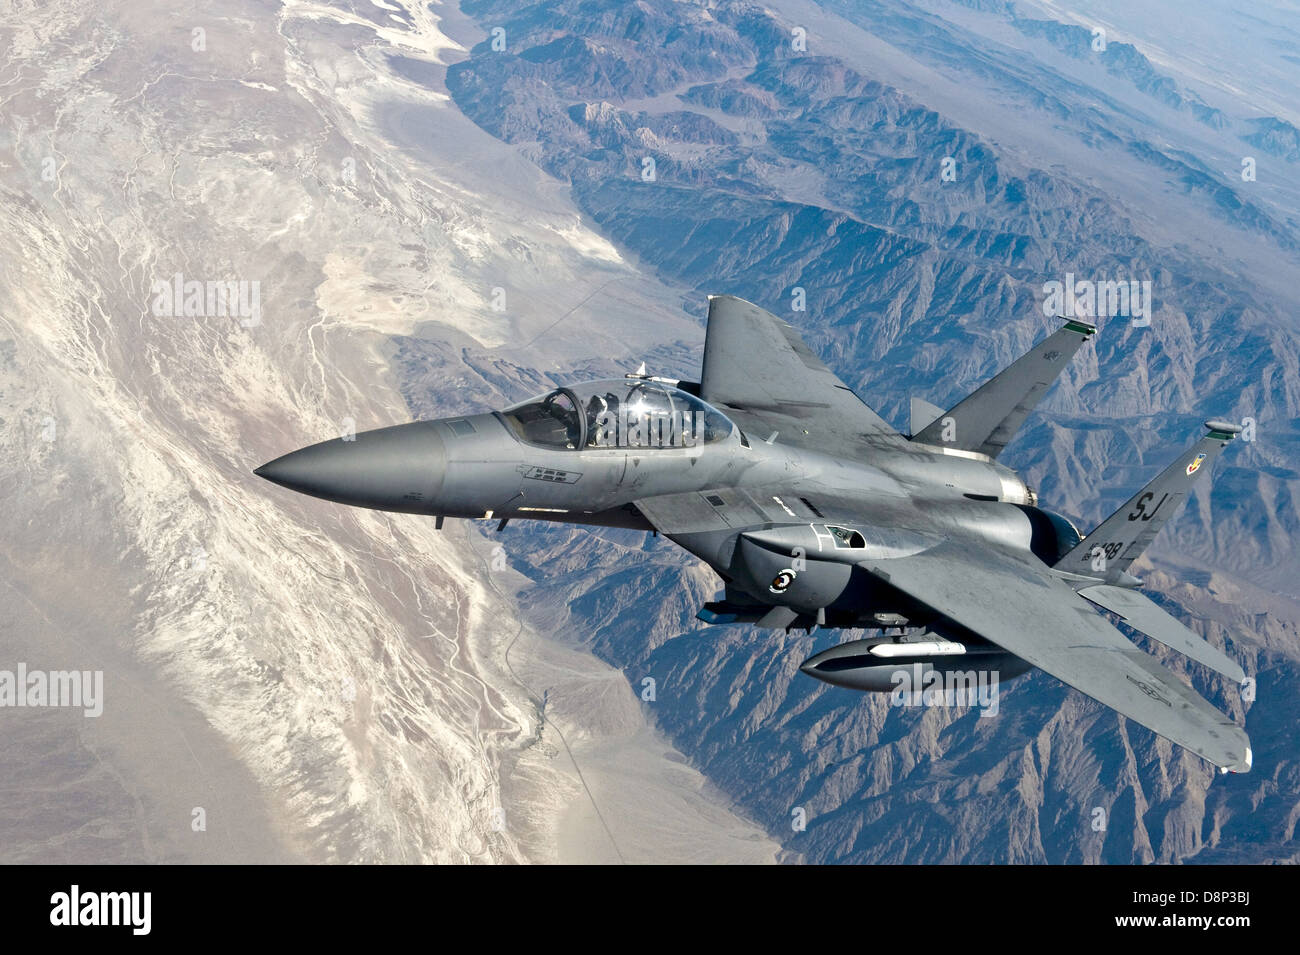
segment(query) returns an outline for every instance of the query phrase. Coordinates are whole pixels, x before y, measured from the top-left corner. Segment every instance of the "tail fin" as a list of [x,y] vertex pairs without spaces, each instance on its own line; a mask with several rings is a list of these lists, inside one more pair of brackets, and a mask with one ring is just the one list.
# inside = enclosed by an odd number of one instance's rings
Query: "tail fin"
[[1115,580],[1126,574],[1133,561],[1142,555],[1163,526],[1176,513],[1198,475],[1209,472],[1216,458],[1241,429],[1236,425],[1217,420],[1205,422],[1208,433],[1194,446],[1183,454],[1056,563],[1056,567],[1069,572]]
[[1077,320],[1068,320],[1066,324],[947,412],[929,423],[911,438],[915,442],[977,452],[996,457],[1015,434],[1081,345],[1096,332],[1095,326]]

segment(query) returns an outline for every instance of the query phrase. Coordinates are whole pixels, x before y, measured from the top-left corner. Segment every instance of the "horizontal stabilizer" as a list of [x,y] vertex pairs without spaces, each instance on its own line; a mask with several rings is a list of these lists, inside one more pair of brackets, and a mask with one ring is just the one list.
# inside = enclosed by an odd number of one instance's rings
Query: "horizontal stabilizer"
[[1013,437],[1082,344],[1096,332],[1095,326],[1071,319],[1060,329],[1033,348],[946,413],[942,414],[918,431],[914,427],[912,440],[924,444],[950,447],[959,450],[978,452],[995,458]]
[[1241,666],[1187,628],[1144,595],[1134,590],[1107,585],[1097,585],[1080,590],[1079,594],[1099,606],[1120,616],[1126,624],[1163,644],[1216,671],[1239,683],[1246,678]]
[[1227,422],[1212,420],[1205,423],[1208,433],[1194,446],[1183,454],[1056,563],[1055,567],[1068,572],[1114,579],[1127,572],[1132,563],[1143,554],[1163,526],[1179,509],[1195,480],[1201,475],[1210,473],[1213,463],[1240,428]]

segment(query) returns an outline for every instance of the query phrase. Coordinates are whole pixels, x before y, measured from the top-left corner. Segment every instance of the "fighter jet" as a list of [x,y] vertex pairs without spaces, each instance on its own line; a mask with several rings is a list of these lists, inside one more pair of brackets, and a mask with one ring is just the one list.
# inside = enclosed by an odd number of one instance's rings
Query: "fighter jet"
[[1107,615],[1239,683],[1243,669],[1144,596],[1130,568],[1240,429],[1224,421],[1208,420],[1205,435],[1085,538],[1062,516],[1038,506],[1037,494],[996,458],[1095,327],[1073,318],[949,411],[913,399],[910,436],[896,432],[818,359],[787,322],[738,297],[713,296],[699,382],[671,380],[646,374],[566,385],[499,411],[403,424],[316,444],[273,460],[253,473],[290,489],[343,504],[447,519],[540,520],[628,528],[661,534],[715,569],[723,592],[698,612],[705,623],[774,629],[861,628],[872,634],[819,653],[802,664],[802,672],[839,687],[892,693],[905,672],[931,677],[979,671],[1003,682],[1037,668],[1226,771],[1247,772],[1252,756],[1246,732],[1128,639]]

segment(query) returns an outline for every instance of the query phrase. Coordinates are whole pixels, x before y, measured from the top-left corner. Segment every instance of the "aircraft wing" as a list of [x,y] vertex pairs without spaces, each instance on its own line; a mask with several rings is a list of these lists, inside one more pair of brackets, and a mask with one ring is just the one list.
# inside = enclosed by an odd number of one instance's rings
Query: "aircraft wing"
[[699,396],[731,417],[751,440],[768,440],[775,432],[778,443],[850,457],[859,457],[863,445],[890,438],[902,441],[895,431],[822,363],[799,337],[793,327],[772,314],[740,298],[725,296],[711,296]]
[[914,556],[862,561],[861,566],[917,600],[1085,694],[1219,766],[1241,773],[1249,769],[1251,761],[1250,743],[1244,731],[1146,653],[1136,647],[1057,576],[1006,553],[950,541]]
[[1102,584],[1081,589],[1078,593],[1091,602],[1119,615],[1128,625],[1154,639],[1239,683],[1245,681],[1245,673],[1238,663],[1194,633],[1139,591]]

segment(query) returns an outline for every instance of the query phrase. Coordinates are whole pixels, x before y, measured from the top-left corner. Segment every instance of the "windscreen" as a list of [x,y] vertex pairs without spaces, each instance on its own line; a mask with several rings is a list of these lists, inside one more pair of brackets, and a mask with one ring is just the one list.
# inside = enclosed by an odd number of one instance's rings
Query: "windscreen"
[[520,439],[531,444],[566,450],[599,449],[655,450],[698,447],[724,439],[734,430],[730,420],[706,403],[684,391],[661,382],[638,379],[614,379],[589,382],[555,390],[507,409],[501,414]]

